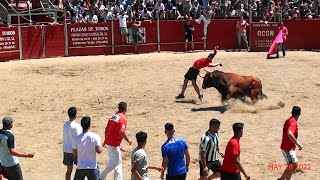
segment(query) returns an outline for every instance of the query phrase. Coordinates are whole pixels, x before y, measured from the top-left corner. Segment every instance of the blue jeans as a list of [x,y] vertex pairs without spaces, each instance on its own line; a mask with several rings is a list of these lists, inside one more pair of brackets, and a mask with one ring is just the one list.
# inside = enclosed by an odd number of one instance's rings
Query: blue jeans
[[99,176],[100,172],[99,168],[95,169],[77,169],[75,175],[74,180],[84,180],[84,179],[86,176],[88,180],[99,180]]

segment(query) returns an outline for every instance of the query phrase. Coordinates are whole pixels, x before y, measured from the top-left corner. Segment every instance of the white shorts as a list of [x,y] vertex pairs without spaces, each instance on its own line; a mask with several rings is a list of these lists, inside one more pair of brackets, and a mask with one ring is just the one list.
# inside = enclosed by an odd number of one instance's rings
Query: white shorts
[[288,150],[282,150],[282,153],[285,159],[287,164],[291,164],[299,162],[298,161],[296,154],[296,150],[292,150],[286,151]]

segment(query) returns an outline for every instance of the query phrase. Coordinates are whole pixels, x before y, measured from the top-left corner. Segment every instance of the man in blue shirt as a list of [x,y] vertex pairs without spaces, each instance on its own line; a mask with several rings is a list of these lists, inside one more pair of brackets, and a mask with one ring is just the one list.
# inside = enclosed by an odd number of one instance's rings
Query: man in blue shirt
[[0,130],[0,158],[1,164],[3,169],[7,175],[7,179],[12,180],[23,180],[22,172],[19,163],[19,159],[16,157],[25,157],[32,158],[34,155],[34,153],[22,153],[18,152],[15,148],[15,143],[14,136],[11,131],[11,129],[13,126],[13,119],[10,117],[4,117],[2,121],[3,127],[4,128]]
[[[169,123],[165,124],[165,133],[167,136],[168,140],[162,145],[162,150],[161,148],[163,158],[162,163],[163,170],[161,173],[161,177],[163,180],[164,176],[164,172],[167,168],[166,180],[186,180],[186,176],[190,162],[190,156],[188,150],[188,146],[185,140],[181,138],[177,137],[174,137],[174,132],[175,132],[173,124]],[[186,161],[185,159],[186,156]]]

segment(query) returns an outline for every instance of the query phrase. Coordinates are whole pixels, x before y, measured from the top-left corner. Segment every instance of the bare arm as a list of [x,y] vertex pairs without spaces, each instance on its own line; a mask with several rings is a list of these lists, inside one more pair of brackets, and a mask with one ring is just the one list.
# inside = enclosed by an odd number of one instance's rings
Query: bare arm
[[73,149],[73,154],[72,152],[73,156],[73,157],[77,158],[77,149]]
[[149,164],[148,169],[152,169],[156,170],[161,171],[164,169],[161,167],[150,165]]
[[162,164],[163,171],[162,169],[160,178],[162,178],[163,180],[165,170],[166,170],[168,163],[168,158],[167,157],[163,157]]
[[250,179],[250,176],[247,174],[246,173],[239,160],[238,161],[238,156],[233,156],[232,159],[233,157],[233,161],[239,169],[244,175],[246,178],[246,179]]
[[302,148],[302,147],[299,141],[294,137],[293,133],[289,130],[287,136],[288,134],[288,138],[294,143],[297,144],[297,145],[300,151]]
[[209,68],[210,67],[214,67],[221,66],[223,65],[220,63],[216,63],[214,64],[210,64]]
[[140,174],[139,175],[137,168],[138,170],[138,167],[139,163],[137,162],[136,161],[133,165],[133,166],[131,170],[132,174],[139,180],[143,180]]
[[185,151],[186,160],[186,164],[187,170],[188,172],[190,161],[190,156],[187,148]]
[[130,146],[132,143],[133,142],[129,140],[124,130],[121,130],[119,133],[121,137],[127,141]]
[[9,148],[9,151],[11,155],[19,157],[32,158],[34,155],[34,153],[22,153],[18,152],[15,148]]
[[205,156],[206,152],[205,151],[201,151],[200,155],[201,157],[201,161],[203,169],[204,173],[203,171],[204,175],[208,175],[208,169],[206,165],[206,161]]

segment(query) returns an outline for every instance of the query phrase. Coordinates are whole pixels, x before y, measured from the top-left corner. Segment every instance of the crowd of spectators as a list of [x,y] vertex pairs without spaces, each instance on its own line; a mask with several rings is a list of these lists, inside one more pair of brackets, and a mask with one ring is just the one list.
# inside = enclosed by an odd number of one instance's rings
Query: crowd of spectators
[[116,0],[112,1],[100,0],[60,0],[58,7],[67,9],[67,14],[72,22],[77,23],[93,23],[110,21],[117,17],[123,10],[130,20],[133,19],[172,19],[170,20],[181,19],[188,17],[193,19],[197,19],[206,11],[211,11],[215,18],[233,18],[243,16],[247,19],[250,15],[250,9],[252,9],[252,17],[266,21],[273,21],[278,22],[284,19],[312,19],[319,18],[320,12],[319,0],[256,0],[252,1],[246,0]]

